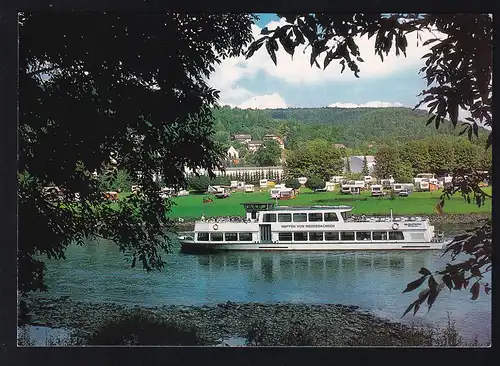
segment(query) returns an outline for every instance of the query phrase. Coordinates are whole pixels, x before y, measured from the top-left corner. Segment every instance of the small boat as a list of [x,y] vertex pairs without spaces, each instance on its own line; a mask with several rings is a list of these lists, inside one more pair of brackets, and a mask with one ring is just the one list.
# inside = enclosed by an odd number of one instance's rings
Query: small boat
[[247,216],[238,218],[220,218],[196,221],[194,232],[179,237],[183,252],[211,252],[237,250],[310,251],[327,250],[331,251],[340,250],[441,250],[445,245],[443,233],[435,233],[434,228],[426,217],[393,217],[392,212],[386,217],[354,217],[351,213],[353,206],[313,206],[305,207],[277,206],[273,203],[243,203]]

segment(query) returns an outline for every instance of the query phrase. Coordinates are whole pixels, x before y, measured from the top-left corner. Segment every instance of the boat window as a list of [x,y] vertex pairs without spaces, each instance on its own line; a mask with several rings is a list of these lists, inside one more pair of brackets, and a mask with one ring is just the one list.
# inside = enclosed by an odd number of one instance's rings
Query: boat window
[[371,240],[371,232],[356,232],[356,240]]
[[344,221],[348,220],[351,216],[351,212],[343,211],[345,212],[341,212],[342,218],[343,216]]
[[279,241],[292,241],[292,233],[290,232],[280,232],[279,235]]
[[338,217],[336,213],[334,212],[324,213],[324,221],[328,221],[329,222],[334,221],[338,221]]
[[210,233],[210,240],[213,241],[223,241],[223,233],[221,233],[217,232],[219,233]]
[[239,241],[252,241],[252,233],[239,233]]
[[278,222],[292,222],[292,214],[290,213],[282,213],[278,214]]
[[225,233],[225,241],[235,241],[239,240],[237,238],[237,233]]
[[323,241],[323,232],[309,232],[309,240],[312,241]]
[[307,241],[307,232],[295,232],[294,235],[294,241]]
[[390,231],[389,234],[389,240],[404,240],[404,236],[402,231]]
[[349,231],[345,232],[341,232],[341,240],[351,241],[354,240],[355,236],[355,233],[352,231]]
[[323,221],[323,214],[321,213],[309,213],[308,216],[308,221],[312,222],[316,222]]
[[276,214],[274,213],[267,213],[263,215],[263,222],[276,222]]
[[387,232],[375,231],[371,234],[373,235],[373,240],[387,240]]
[[338,241],[339,239],[339,232],[326,232],[324,233],[325,241]]
[[198,232],[197,235],[197,240],[200,241],[209,241],[209,233],[207,232]]
[[307,222],[307,213],[294,213],[293,216],[293,221],[296,222]]

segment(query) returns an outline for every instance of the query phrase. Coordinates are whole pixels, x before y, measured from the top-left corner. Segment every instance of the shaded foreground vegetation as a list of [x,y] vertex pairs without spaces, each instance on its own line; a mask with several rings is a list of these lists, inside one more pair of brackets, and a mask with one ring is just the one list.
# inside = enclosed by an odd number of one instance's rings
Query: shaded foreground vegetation
[[[475,339],[471,342],[464,341],[449,314],[448,322],[443,329],[420,326],[416,324],[408,325],[390,322],[361,311],[355,306],[336,305],[330,304],[326,305],[239,303],[227,302],[216,306],[186,307],[173,306],[157,308],[126,308],[113,304],[92,304],[69,301],[68,299],[50,299],[36,303],[37,313],[34,323],[74,329],[66,339],[51,339],[46,342],[46,346],[67,345],[164,345],[207,346],[224,345],[223,340],[238,337],[243,338],[246,346],[428,346],[471,347],[486,346]],[[19,334],[19,345],[29,346],[34,344],[25,330]],[[71,309],[78,309],[78,317],[72,313],[67,313]]]

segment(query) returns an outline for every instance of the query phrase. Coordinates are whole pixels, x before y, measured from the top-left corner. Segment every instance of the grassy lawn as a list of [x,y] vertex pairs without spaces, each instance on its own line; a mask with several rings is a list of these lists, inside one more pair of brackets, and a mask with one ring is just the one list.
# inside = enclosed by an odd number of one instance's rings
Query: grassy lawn
[[[408,197],[397,197],[394,201],[386,197],[380,198],[372,198],[369,192],[363,192],[358,196],[343,195],[338,192],[321,192],[313,193],[302,189],[300,194],[294,199],[286,201],[278,201],[279,205],[297,206],[318,205],[350,205],[354,207],[352,212],[356,214],[388,214],[392,207],[394,214],[416,214],[427,215],[435,213],[434,209],[442,192],[414,192]],[[213,198],[214,202],[202,204],[202,200],[205,195],[193,195],[174,198],[175,203],[169,216],[173,218],[181,217],[185,219],[192,218],[199,218],[203,214],[208,217],[215,216],[242,216],[245,212],[241,202],[274,202],[268,192],[241,193],[232,193],[229,198],[221,199]],[[457,194],[450,200],[445,200],[444,213],[465,213],[492,212],[491,200],[486,200],[485,205],[479,208],[473,203],[467,204],[461,196]],[[486,187],[484,191],[491,195],[491,187]]]

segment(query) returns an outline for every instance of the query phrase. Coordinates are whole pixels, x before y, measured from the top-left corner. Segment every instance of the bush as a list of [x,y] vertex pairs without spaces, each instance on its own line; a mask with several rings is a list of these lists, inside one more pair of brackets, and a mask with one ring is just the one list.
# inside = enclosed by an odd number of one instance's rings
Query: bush
[[111,320],[102,325],[93,333],[84,337],[83,342],[88,345],[192,345],[199,345],[200,341],[194,328],[184,328],[156,317],[153,314],[136,313],[123,315],[117,319]]
[[391,190],[389,197],[390,200],[395,200],[398,196],[398,194],[396,192],[392,191]]
[[305,184],[306,187],[314,191],[314,190],[324,188],[326,184],[324,180],[314,177],[310,177]]
[[200,175],[202,176],[195,176],[191,177],[188,179],[188,183],[189,189],[190,189],[197,192],[206,192],[211,182],[209,177],[204,175]]

